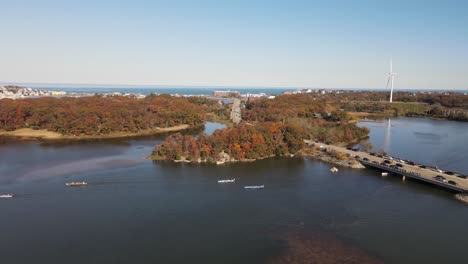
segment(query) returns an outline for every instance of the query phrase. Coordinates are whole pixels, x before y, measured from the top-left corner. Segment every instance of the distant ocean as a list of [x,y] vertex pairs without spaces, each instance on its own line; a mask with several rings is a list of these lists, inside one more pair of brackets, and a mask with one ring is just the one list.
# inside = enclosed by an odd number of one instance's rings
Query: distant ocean
[[298,89],[296,88],[252,88],[240,87],[220,88],[214,87],[210,88],[188,87],[145,87],[141,88],[137,87],[99,87],[95,86],[91,87],[60,87],[56,86],[52,87],[42,86],[29,86],[33,88],[44,89],[54,91],[61,91],[79,93],[114,93],[112,92],[128,93],[151,94],[151,93],[164,94],[200,95],[211,95],[213,91],[238,91],[243,94],[250,93],[255,93],[276,94],[280,94],[286,91],[293,91]]
[[[214,91],[225,91],[229,90],[234,91],[238,91],[243,94],[250,93],[263,93],[273,95],[280,94],[286,91],[292,91],[305,88],[289,87],[290,88],[275,87],[223,87],[207,87],[173,86],[141,86],[119,85],[82,85],[60,84],[17,84],[19,85],[38,89],[42,89],[54,91],[61,91],[77,93],[114,93],[112,92],[128,93],[151,94],[151,93],[166,94],[199,95],[210,95]],[[405,89],[399,88],[394,91],[416,92],[419,91],[436,92],[445,91],[463,93],[468,93],[468,90],[420,89]],[[328,90],[375,91],[388,91],[388,90],[381,88],[372,89],[366,88],[323,88],[323,89]],[[310,89],[322,89],[322,88],[311,87]],[[0,83],[1,86],[7,83]]]

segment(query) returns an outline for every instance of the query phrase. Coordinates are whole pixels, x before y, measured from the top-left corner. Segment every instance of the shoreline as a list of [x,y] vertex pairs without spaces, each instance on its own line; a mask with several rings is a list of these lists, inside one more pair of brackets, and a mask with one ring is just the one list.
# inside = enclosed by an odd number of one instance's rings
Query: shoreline
[[24,128],[11,131],[0,130],[0,136],[22,139],[47,140],[72,140],[95,139],[104,139],[121,138],[154,135],[169,132],[173,132],[185,130],[191,128],[188,124],[185,124],[176,126],[164,128],[159,128],[146,130],[135,133],[125,132],[116,132],[108,134],[100,135],[81,135],[79,136],[63,135],[57,132],[54,132],[43,129],[41,130],[36,130],[29,128]]
[[[350,157],[346,157],[343,153],[344,159],[340,159],[336,157],[331,153],[324,152],[315,150],[315,147],[305,147],[296,154],[289,154],[277,157],[280,158],[289,158],[298,157],[314,159],[316,160],[325,162],[344,167],[347,167],[355,169],[363,169],[366,167],[358,161]],[[167,159],[150,155],[146,158],[153,161],[167,161],[175,163],[200,164],[205,164],[222,165],[232,163],[243,163],[254,162],[265,159],[273,158],[276,156],[274,155],[253,159],[249,159],[239,160],[228,157],[223,154],[223,157],[218,160],[212,160],[210,161],[206,159],[188,160],[185,156],[178,160],[172,159]]]
[[439,120],[459,122],[468,122],[468,121],[464,120],[459,120],[451,119],[447,117],[424,115],[400,115],[396,116],[393,114],[378,113],[366,112],[347,112],[351,115],[352,119],[348,122],[354,123],[363,122],[380,122],[384,121],[388,119],[407,118],[419,118],[435,120]]

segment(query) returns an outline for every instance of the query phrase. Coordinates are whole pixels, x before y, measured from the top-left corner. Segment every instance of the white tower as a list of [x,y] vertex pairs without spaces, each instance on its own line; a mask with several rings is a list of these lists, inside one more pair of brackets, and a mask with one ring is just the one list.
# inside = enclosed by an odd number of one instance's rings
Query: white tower
[[390,98],[389,102],[392,103],[393,99],[393,94],[394,82],[394,78],[396,74],[396,73],[393,72],[392,59],[390,61],[390,71],[388,75],[388,78],[386,87],[388,90],[389,83],[391,87],[390,96]]

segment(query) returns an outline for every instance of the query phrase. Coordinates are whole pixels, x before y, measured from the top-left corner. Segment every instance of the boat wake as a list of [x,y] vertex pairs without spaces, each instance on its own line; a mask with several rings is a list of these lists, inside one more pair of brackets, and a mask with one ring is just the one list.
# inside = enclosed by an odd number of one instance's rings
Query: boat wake
[[465,203],[468,204],[468,195],[466,194],[455,194],[455,197],[456,199]]
[[234,183],[235,181],[235,179],[228,179],[224,180],[218,180],[218,183]]
[[244,186],[244,189],[263,189],[264,187],[264,185],[256,185],[252,186]]

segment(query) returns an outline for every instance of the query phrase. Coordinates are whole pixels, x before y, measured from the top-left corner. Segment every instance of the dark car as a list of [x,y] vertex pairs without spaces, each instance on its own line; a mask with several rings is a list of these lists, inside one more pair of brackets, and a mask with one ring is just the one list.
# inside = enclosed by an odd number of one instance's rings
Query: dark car
[[356,155],[355,157],[356,159],[360,159],[360,156]]
[[376,156],[376,153],[372,152],[368,154],[372,155],[370,156]]
[[456,173],[449,171],[445,171],[445,174],[449,175],[453,175]]
[[448,184],[454,185],[457,185],[457,183],[451,180],[450,181],[449,179]]
[[399,168],[403,167],[403,164],[397,163],[396,166],[401,167]]
[[420,165],[419,167],[423,169],[428,168],[424,165]]
[[446,178],[444,176],[438,175],[434,177],[435,180],[440,181],[442,182],[446,180]]
[[352,148],[350,147],[345,148],[348,150],[352,150]]
[[364,161],[369,161],[369,159],[367,158],[363,158]]
[[416,163],[412,161],[411,161],[406,162],[410,165],[416,165]]
[[456,176],[463,179],[467,179],[467,176],[463,175],[458,175]]
[[389,164],[391,164],[393,162],[389,160],[384,160],[384,163]]

